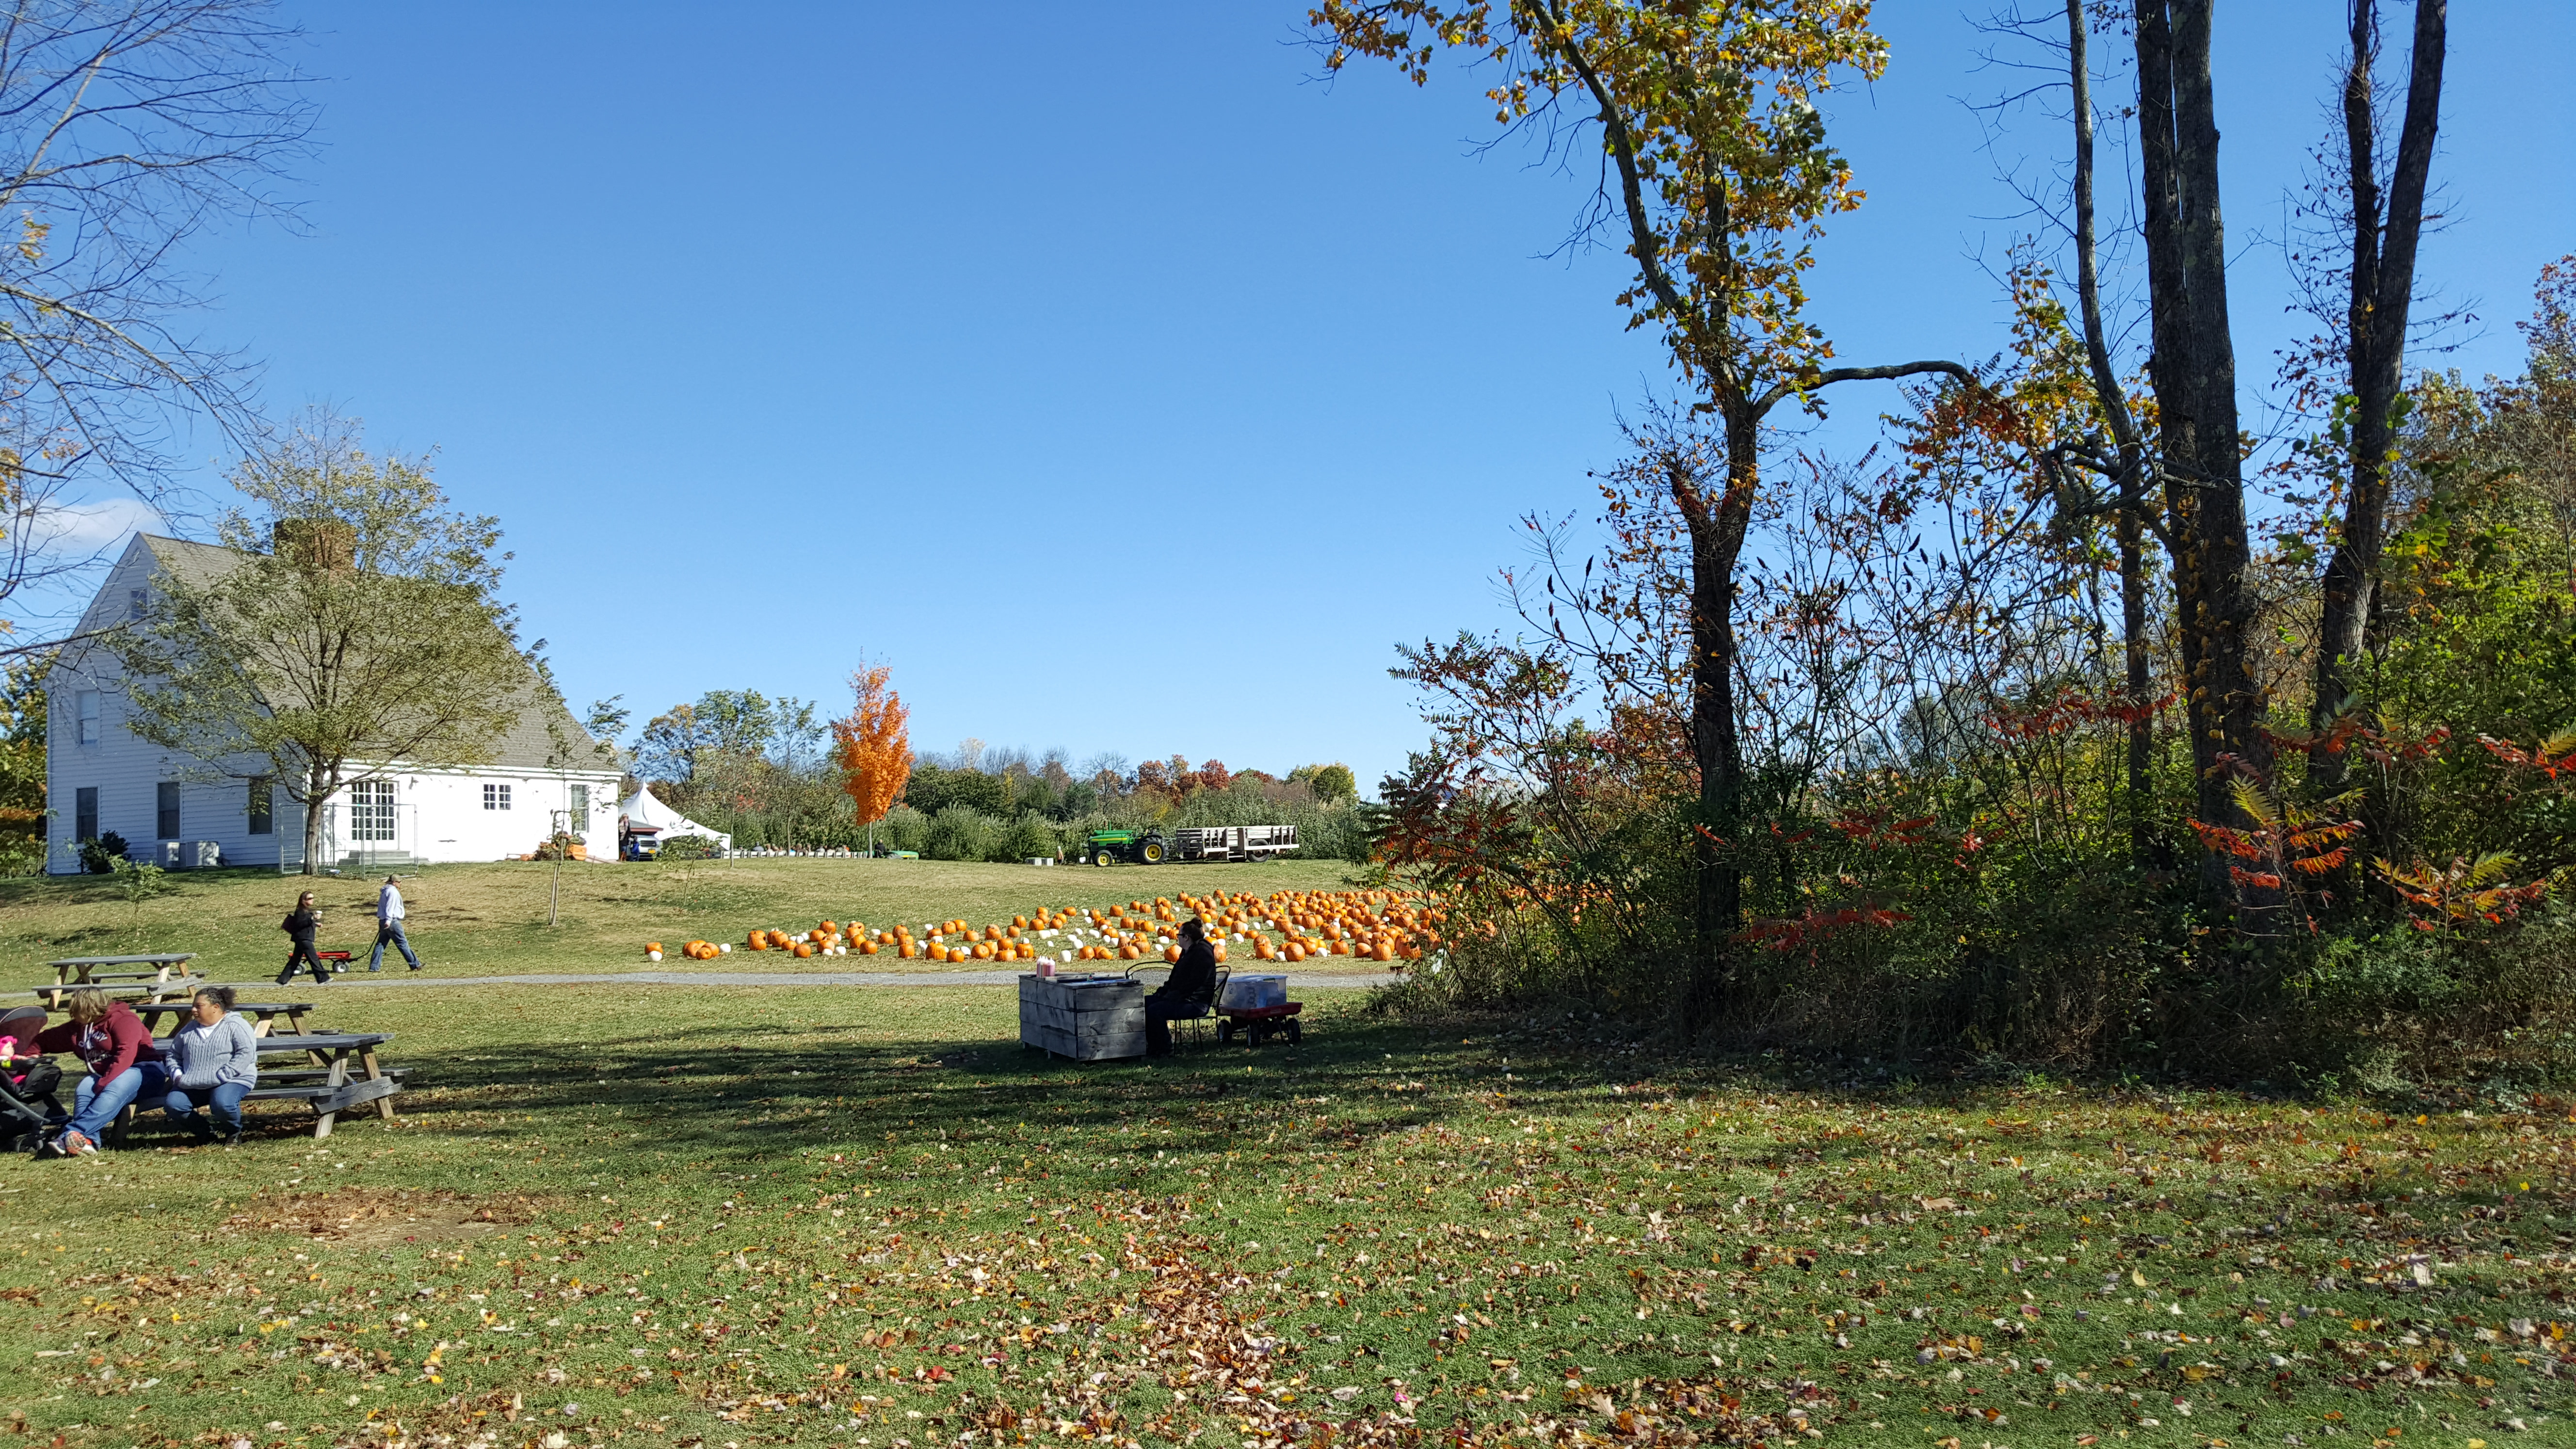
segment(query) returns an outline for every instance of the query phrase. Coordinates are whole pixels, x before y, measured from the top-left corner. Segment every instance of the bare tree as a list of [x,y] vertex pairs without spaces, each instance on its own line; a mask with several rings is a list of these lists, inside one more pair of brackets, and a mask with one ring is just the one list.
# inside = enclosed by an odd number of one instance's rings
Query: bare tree
[[216,219],[291,215],[278,194],[284,165],[304,152],[313,111],[286,57],[299,32],[275,20],[267,0],[16,0],[0,18],[0,227],[8,231],[0,256],[0,599],[37,580],[89,562],[61,549],[65,509],[92,487],[113,482],[157,508],[166,500],[172,449],[191,416],[207,419],[232,442],[246,445],[255,433],[239,360],[184,331],[185,315],[203,301],[202,280],[179,266],[184,242]]
[[[2341,99],[2351,247],[2344,346],[2350,406],[2344,519],[2320,586],[2322,610],[2311,725],[2322,731],[2350,705],[2352,668],[2362,659],[2386,525],[2389,471],[2398,436],[2404,360],[2430,165],[2435,141],[2446,44],[2447,0],[2417,0],[2404,118],[2393,171],[2383,191],[2377,148],[2382,123],[2373,68],[2380,44],[2376,0],[2350,0],[2350,40]],[[2311,755],[2310,767],[2318,787],[2330,792],[2343,782],[2344,755],[2325,749]]]
[[[2235,360],[2230,325],[2211,52],[2213,0],[2135,0],[2140,136],[2152,346],[2149,370],[2158,410],[2162,480],[2173,558],[2187,718],[2193,753],[2196,817],[2212,824],[2232,824],[2240,814],[2231,794],[2238,765],[2268,775],[2274,752],[2264,728],[2267,701],[2254,659],[2258,605],[2245,503]],[[2230,894],[2223,861],[2203,853],[2203,888],[2214,900]]]

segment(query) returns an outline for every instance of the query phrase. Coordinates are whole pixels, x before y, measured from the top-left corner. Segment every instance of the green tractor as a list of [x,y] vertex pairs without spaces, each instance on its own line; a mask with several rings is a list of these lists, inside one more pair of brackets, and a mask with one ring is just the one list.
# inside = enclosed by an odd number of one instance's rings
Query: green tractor
[[1140,830],[1095,830],[1086,837],[1081,849],[1081,857],[1098,866],[1108,866],[1121,861],[1146,864],[1160,864],[1168,858],[1168,847],[1160,829]]

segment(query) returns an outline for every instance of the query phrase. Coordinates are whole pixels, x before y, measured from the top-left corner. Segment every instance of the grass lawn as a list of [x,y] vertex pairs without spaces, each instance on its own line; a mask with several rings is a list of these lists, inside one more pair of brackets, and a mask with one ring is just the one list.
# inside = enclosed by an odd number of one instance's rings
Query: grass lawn
[[501,987],[336,997],[327,1023],[398,1031],[390,1056],[419,1072],[396,1125],[358,1119],[321,1145],[275,1124],[239,1150],[179,1148],[154,1128],[123,1153],[11,1166],[0,1196],[0,1355],[20,1444],[708,1445],[1287,1444],[1858,1442],[1942,1446],[2567,1443],[2568,1109],[2562,1104],[2305,1105],[2197,1092],[1780,1079],[1661,1060],[1584,1019],[1402,1024],[1335,993],[1302,1048],[1209,1050],[1165,1063],[1078,1067],[1021,1053],[1007,989]]
[[[1043,906],[1103,906],[1163,895],[1344,889],[1354,867],[1340,861],[1094,868],[815,858],[775,858],[662,864],[564,864],[559,925],[545,925],[557,868],[537,861],[435,866],[402,883],[414,946],[433,970],[452,975],[645,969],[644,943],[658,940],[671,951],[663,970],[939,971],[940,963],[883,956],[796,959],[774,952],[736,952],[704,963],[679,960],[676,947],[694,936],[738,945],[753,927],[802,930],[824,919],[884,926],[965,917],[979,925]],[[273,976],[286,959],[286,939],[278,927],[301,889],[313,888],[324,915],[321,946],[366,952],[374,938],[373,907],[381,877],[301,878],[248,869],[170,874],[171,893],[136,905],[105,876],[0,879],[0,951],[35,962],[55,957],[184,950],[201,953],[196,968],[221,981]],[[51,975],[37,972],[0,988],[24,989]],[[1329,961],[1349,971],[1379,970],[1336,956]]]

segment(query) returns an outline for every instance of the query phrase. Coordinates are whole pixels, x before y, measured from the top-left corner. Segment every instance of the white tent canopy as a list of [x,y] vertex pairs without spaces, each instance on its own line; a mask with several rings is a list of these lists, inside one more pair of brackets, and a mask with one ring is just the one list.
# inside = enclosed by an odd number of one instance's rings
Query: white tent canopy
[[722,849],[731,849],[731,835],[699,825],[657,799],[648,788],[641,787],[621,803],[620,812],[626,826],[655,828],[664,841],[676,835],[700,835],[712,840]]

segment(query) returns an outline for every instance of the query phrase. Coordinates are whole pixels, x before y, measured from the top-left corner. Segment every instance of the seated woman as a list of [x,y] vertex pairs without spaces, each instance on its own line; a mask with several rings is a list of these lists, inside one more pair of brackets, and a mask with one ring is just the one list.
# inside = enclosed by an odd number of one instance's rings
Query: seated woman
[[[231,986],[211,986],[198,989],[192,1000],[193,1017],[163,1045],[173,1059],[163,1110],[191,1131],[199,1144],[240,1145],[243,1129],[241,1103],[257,1082],[258,1051],[255,1031],[245,1019],[232,1011],[236,993]],[[210,1109],[211,1122],[196,1111],[201,1105]]]
[[1169,1056],[1172,1050],[1168,1022],[1175,1019],[1193,1019],[1207,1014],[1214,991],[1216,962],[1213,949],[1206,941],[1202,922],[1194,917],[1180,925],[1181,953],[1165,983],[1145,999],[1148,1056]]
[[64,1157],[93,1153],[103,1132],[129,1104],[148,1091],[156,1101],[168,1082],[161,1051],[135,1013],[123,1003],[112,1001],[96,988],[84,988],[69,995],[69,1021],[39,1033],[36,1046],[42,1053],[69,1052],[85,1063],[91,1073],[77,1085],[73,1117],[53,1145]]

